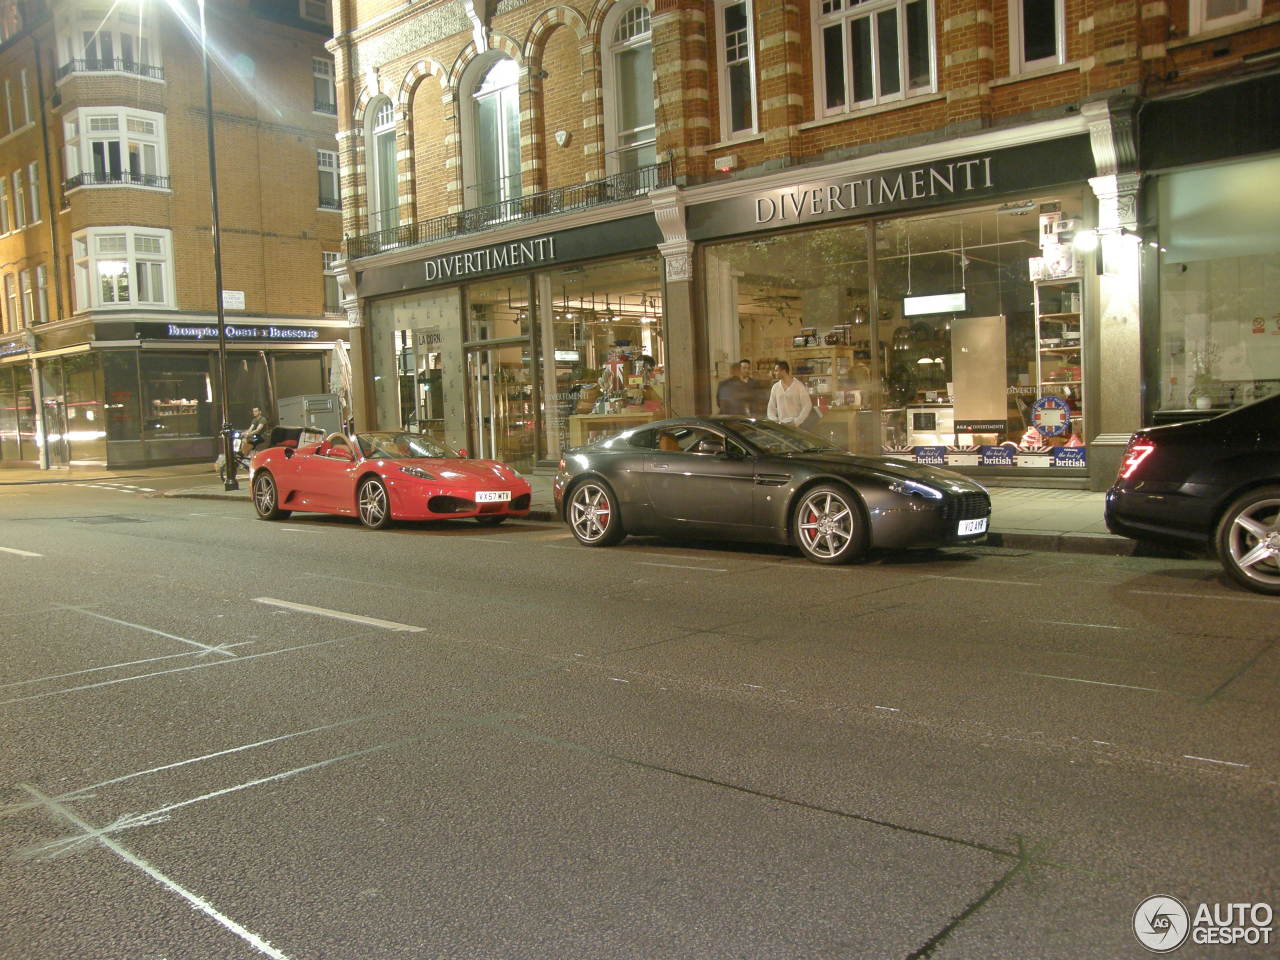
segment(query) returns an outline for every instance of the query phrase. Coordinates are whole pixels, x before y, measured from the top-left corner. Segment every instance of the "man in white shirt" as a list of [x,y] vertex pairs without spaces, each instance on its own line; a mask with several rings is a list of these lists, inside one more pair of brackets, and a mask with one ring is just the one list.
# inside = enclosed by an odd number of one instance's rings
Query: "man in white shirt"
[[775,381],[770,394],[767,411],[767,418],[799,429],[809,416],[812,409],[812,403],[807,390],[803,384],[792,376],[788,361],[779,360],[774,363],[773,374]]

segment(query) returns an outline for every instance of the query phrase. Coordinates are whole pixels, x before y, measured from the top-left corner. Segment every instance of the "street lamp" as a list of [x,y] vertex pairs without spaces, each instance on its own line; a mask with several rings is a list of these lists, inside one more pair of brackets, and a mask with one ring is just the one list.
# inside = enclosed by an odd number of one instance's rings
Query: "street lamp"
[[[239,489],[236,477],[236,463],[232,432],[229,416],[229,403],[227,374],[225,324],[219,218],[219,213],[211,77],[205,13],[205,0],[197,0],[199,20],[199,35],[202,59],[211,208],[211,234],[212,238],[218,350],[219,395],[222,413],[220,432],[224,469],[224,489],[229,491]],[[171,7],[176,0],[169,0]]]

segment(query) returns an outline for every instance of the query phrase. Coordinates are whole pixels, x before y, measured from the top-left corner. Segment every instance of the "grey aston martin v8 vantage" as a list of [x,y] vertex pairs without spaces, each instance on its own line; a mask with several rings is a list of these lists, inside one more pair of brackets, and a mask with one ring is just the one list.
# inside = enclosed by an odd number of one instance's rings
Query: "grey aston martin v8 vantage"
[[767,420],[742,417],[718,416],[673,419],[647,424],[565,454],[553,485],[557,509],[580,543],[589,546],[612,546],[629,533],[795,544],[808,559],[831,565],[860,559],[871,548],[895,549],[970,544],[985,539],[991,503],[985,488],[957,473],[888,458],[854,455],[805,432]]

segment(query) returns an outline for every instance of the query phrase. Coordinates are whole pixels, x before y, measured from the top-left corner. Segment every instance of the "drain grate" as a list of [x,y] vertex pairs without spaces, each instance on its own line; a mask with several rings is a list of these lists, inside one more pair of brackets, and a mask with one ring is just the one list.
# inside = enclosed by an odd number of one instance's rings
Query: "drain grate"
[[94,516],[74,518],[68,518],[72,522],[76,523],[99,524],[124,523],[149,522],[144,519],[125,515],[101,515],[99,516]]

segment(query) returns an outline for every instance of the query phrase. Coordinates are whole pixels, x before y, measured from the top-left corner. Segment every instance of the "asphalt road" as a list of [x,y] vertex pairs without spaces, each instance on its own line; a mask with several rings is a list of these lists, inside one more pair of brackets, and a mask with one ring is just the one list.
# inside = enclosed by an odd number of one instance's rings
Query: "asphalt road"
[[[1231,589],[1210,563],[973,549],[874,559],[861,567],[820,568],[782,550],[634,540],[608,550],[581,548],[556,524],[435,524],[372,533],[342,518],[258,522],[245,504],[162,498],[150,491],[190,479],[0,486],[0,958],[19,960],[219,960],[269,956],[294,960],[836,958],[1148,957],[1132,933],[1134,908],[1154,893],[1205,903],[1277,901],[1280,757],[1280,602]],[[1187,945],[1176,957],[1274,957],[1276,947]]]

